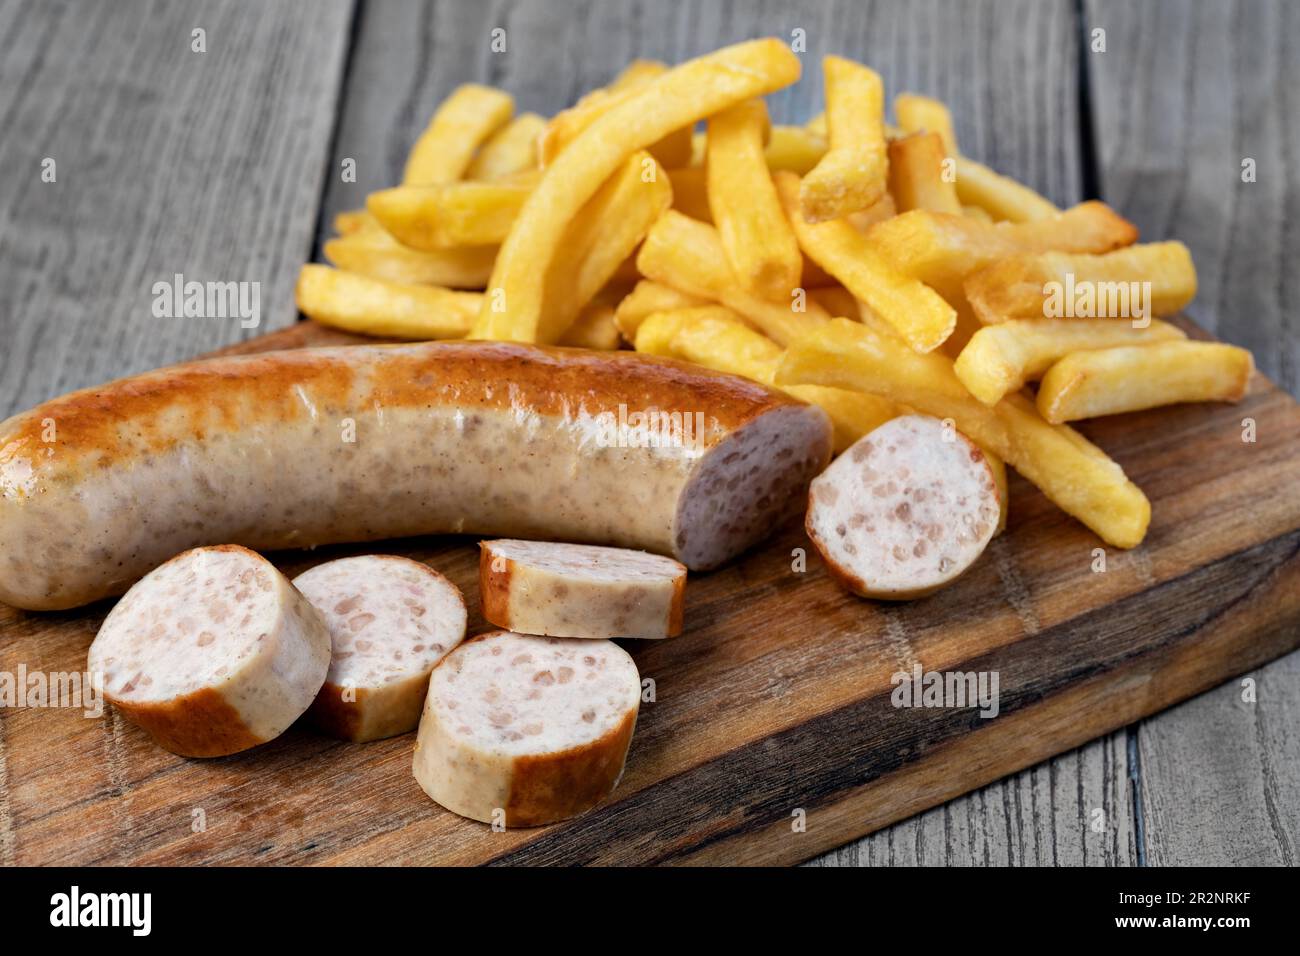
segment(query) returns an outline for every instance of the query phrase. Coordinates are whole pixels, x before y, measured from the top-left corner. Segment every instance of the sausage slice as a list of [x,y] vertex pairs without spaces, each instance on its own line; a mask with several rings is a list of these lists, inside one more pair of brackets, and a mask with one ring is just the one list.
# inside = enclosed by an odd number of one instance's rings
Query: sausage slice
[[234,544],[192,549],[164,563],[134,585],[108,615],[89,650],[88,670],[102,676],[105,696],[128,719],[149,733],[161,747],[185,757],[212,757],[235,753],[275,738],[307,710],[325,680],[330,658],[330,637],[323,618],[272,564],[256,553]]
[[436,664],[464,638],[467,616],[463,598],[454,584],[422,563],[397,556],[373,555],[346,558],[324,563],[296,577],[293,583],[324,617],[333,643],[329,673],[309,712],[314,723],[329,734],[355,742],[375,740],[411,731],[417,727],[430,673]]
[[997,529],[1001,510],[999,493],[990,464],[979,447],[940,420],[920,415],[910,415],[890,420],[852,445],[811,484],[806,531],[832,573],[848,588],[861,596],[897,600],[925,596],[953,581],[977,559]]
[[471,819],[513,827],[528,827],[564,819],[586,811],[612,792],[621,776],[640,702],[640,677],[628,653],[611,642],[542,637],[497,631],[471,638],[447,656],[433,672],[418,733],[413,768],[415,778],[430,797],[449,810]]
[[502,628],[537,635],[601,639],[613,637],[664,638],[681,634],[687,567],[669,558],[621,548],[504,539],[480,542],[480,586],[484,618]]

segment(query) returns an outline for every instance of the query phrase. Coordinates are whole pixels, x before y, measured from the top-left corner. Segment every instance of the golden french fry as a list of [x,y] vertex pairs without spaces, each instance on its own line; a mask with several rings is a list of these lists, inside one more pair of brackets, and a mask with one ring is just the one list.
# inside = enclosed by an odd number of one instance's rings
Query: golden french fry
[[[619,106],[669,69],[665,64],[650,60],[636,60],[607,87],[591,91],[579,100],[574,106],[559,113],[548,122],[538,140],[539,160],[542,166],[547,166],[589,126],[602,116]],[[691,161],[693,145],[690,125],[669,132],[661,139],[648,147],[648,151],[666,168],[686,167]]]
[[[712,227],[670,210],[657,221],[646,237],[637,258],[638,269],[647,277],[703,299],[721,303],[739,314],[765,334],[780,344],[785,344],[814,324],[826,321],[828,316],[816,302],[806,300],[806,293],[797,294],[786,303],[773,302],[750,293],[736,283],[727,264],[718,233]],[[803,306],[803,312],[795,311],[797,306]]]
[[805,127],[776,125],[772,127],[765,151],[765,158],[769,169],[775,171],[784,170],[803,175],[815,167],[825,154],[828,147],[825,138],[812,133]]
[[524,203],[540,179],[540,172],[525,172],[503,179],[488,181],[463,181],[437,186],[403,186],[374,192],[367,198],[367,209],[383,227],[403,244],[415,249],[430,251],[452,247],[497,244],[504,240]]
[[779,39],[766,39],[734,45],[678,66],[645,85],[634,88],[632,95],[594,121],[555,159],[521,211],[498,256],[488,295],[472,334],[477,338],[536,341],[544,309],[544,284],[567,228],[583,205],[632,153],[735,103],[767,93],[798,80],[800,59]]
[[[749,330],[741,318],[731,310],[715,303],[706,305],[658,310],[647,315],[637,328],[634,344],[636,351],[644,353],[669,357],[684,358],[674,350],[673,341],[681,327],[689,321],[694,321],[735,325],[750,331],[758,343],[767,343],[779,357],[781,349],[760,333]],[[753,374],[746,370],[744,355],[735,358],[735,367],[727,371],[753,378]]]
[[476,84],[465,84],[456,89],[439,107],[429,125],[417,140],[408,158],[402,181],[404,185],[434,185],[456,181],[464,175],[480,145],[510,120],[514,108],[513,99],[502,91]]
[[864,232],[876,223],[894,217],[898,212],[894,199],[887,191],[880,199],[867,209],[852,213],[844,217],[852,226],[860,232]]
[[1139,488],[1126,478],[1121,467],[1070,427],[1048,424],[1026,398],[1012,393],[992,408],[971,397],[957,378],[949,360],[937,352],[923,355],[877,336],[861,324],[838,318],[811,331],[789,347],[776,373],[778,384],[816,384],[872,392],[928,415],[953,420],[956,428],[1015,468],[1062,509],[1084,523],[1110,545],[1129,549],[1143,541],[1150,517],[1150,504]]
[[736,279],[750,291],[774,301],[788,301],[793,290],[800,286],[802,263],[800,248],[784,212],[764,156],[763,137],[769,125],[766,107],[762,101],[754,98],[709,118],[707,144],[707,199],[727,261]]
[[416,340],[462,337],[469,328],[481,305],[482,293],[461,292],[424,285],[394,283],[336,270],[324,265],[307,264],[302,267],[296,288],[298,310],[318,323],[355,332],[377,336]]
[[1050,218],[1061,212],[1055,205],[1029,188],[969,158],[960,155],[949,111],[943,102],[914,94],[900,94],[894,102],[896,116],[901,127],[908,132],[929,131],[940,135],[946,156],[955,161],[957,195],[964,205],[980,209],[993,219],[1018,222]]
[[808,293],[809,297],[823,307],[831,317],[845,317],[856,321],[860,321],[861,307],[857,299],[844,286],[837,284],[834,284],[810,289]]
[[1018,390],[1028,381],[1040,378],[1055,362],[1071,353],[1094,349],[1108,349],[1124,346],[1140,346],[1187,337],[1178,327],[1156,320],[1147,327],[1136,328],[1127,323],[1101,321],[1094,319],[1020,319],[982,328],[975,332],[955,362],[956,374],[972,395],[989,406],[995,404],[1007,394]]
[[1019,223],[1051,219],[1062,211],[1049,200],[1023,184],[967,157],[956,156],[956,192],[963,205],[981,208],[995,220]]
[[928,132],[939,136],[943,156],[955,158],[959,153],[950,113],[945,104],[935,99],[917,94],[901,93],[894,98],[895,117],[902,130],[909,134]]
[[1238,402],[1244,395],[1255,365],[1250,351],[1222,343],[1187,341],[1170,341],[1145,346],[1112,348],[1068,354],[1051,366],[1043,377],[1037,396],[1038,410],[1047,421],[1056,423],[1121,413],[1186,402],[1217,401]]
[[401,244],[376,224],[374,228],[326,241],[323,248],[325,258],[341,270],[381,280],[410,284],[420,284],[462,289],[482,289],[489,279],[497,252],[497,246],[462,247],[426,252],[411,249]]
[[938,212],[960,214],[962,210],[953,179],[945,177],[944,163],[945,157],[941,139],[937,133],[916,133],[889,143],[889,190],[900,213],[914,209],[926,209]]
[[[783,352],[776,343],[746,325],[736,313],[719,305],[654,313],[641,325],[636,342],[637,350],[677,358],[720,371],[745,377],[771,386]],[[782,388],[797,398],[820,406],[828,413],[834,427],[836,452],[842,451],[866,434],[898,413],[892,403],[873,395],[813,385],[796,385]]]
[[815,261],[883,319],[914,349],[925,353],[937,347],[952,333],[956,320],[955,311],[940,295],[920,282],[891,268],[872,246],[868,239],[843,218],[815,224],[805,221],[801,211],[798,178],[788,173],[776,173],[775,177],[778,190],[801,247]]
[[964,205],[962,208],[962,213],[967,216],[986,223],[993,223],[994,219],[986,210],[978,206]]
[[963,292],[982,323],[991,324],[1017,317],[1145,318],[1171,315],[1181,310],[1194,298],[1197,288],[1197,274],[1187,247],[1179,241],[1135,245],[1102,255],[1055,253],[1009,257],[965,278]]
[[824,140],[828,140],[829,130],[826,111],[823,111],[812,118],[805,124],[804,129],[812,135]]
[[384,231],[377,221],[365,208],[355,210],[347,210],[337,213],[334,220],[335,231],[342,237],[369,230]]
[[953,301],[960,300],[964,278],[1008,256],[1052,251],[1102,253],[1130,244],[1137,239],[1137,229],[1101,202],[1089,201],[1075,206],[1049,220],[1016,223],[1004,222],[991,225],[966,216],[914,210],[872,225],[866,235],[870,243],[892,267],[923,282]]
[[537,141],[546,125],[546,120],[538,114],[529,112],[519,115],[489,138],[480,149],[468,167],[466,178],[474,180],[493,180],[539,168]]
[[558,345],[599,350],[614,350],[620,347],[620,333],[614,322],[614,305],[594,301],[584,306],[577,318],[563,334],[558,341]]
[[643,278],[615,307],[615,322],[624,339],[630,343],[635,343],[639,326],[651,313],[676,310],[707,304],[706,299],[683,292],[668,285]]
[[886,191],[888,164],[883,119],[883,83],[875,71],[844,58],[828,56],[823,59],[829,150],[801,182],[800,206],[805,219],[811,222],[830,220],[869,207]]
[[629,157],[578,213],[563,237],[546,282],[546,294],[543,319],[538,328],[538,341],[557,341],[589,302],[609,283],[655,222],[671,206],[672,192],[668,178],[647,152],[638,152]]
[[692,218],[712,224],[713,218],[709,204],[707,180],[707,170],[702,166],[689,166],[667,171],[673,191],[673,208]]

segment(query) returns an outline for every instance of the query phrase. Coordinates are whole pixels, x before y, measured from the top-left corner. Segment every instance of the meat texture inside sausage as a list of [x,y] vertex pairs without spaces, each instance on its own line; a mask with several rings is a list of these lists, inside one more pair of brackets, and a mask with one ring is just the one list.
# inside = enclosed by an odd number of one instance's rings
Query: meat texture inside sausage
[[928,416],[910,415],[890,420],[854,444],[811,484],[806,530],[834,576],[859,595],[889,599],[907,599],[926,595],[951,582],[973,564],[997,530],[1001,508],[999,492],[987,459],[979,448],[947,424]]
[[306,599],[263,557],[236,545],[194,549],[166,562],[135,585],[110,612],[89,650],[87,670],[102,677],[105,696],[129,719],[144,729],[164,748],[185,756],[209,757],[233,753],[277,737],[307,709],[322,686],[329,665],[330,639],[324,621]]
[[262,550],[433,533],[473,533],[606,544],[672,555],[693,569],[713,568],[755,543],[801,507],[807,485],[829,458],[830,428],[825,413],[758,384],[667,360],[638,355],[488,342],[441,342],[399,346],[353,346],[212,359],[155,372],[63,397],[0,424],[0,600],[29,609],[67,608],[121,592],[167,557],[191,546],[231,541]]
[[684,589],[688,569],[670,558],[632,550],[586,545],[504,539],[481,542],[480,583],[484,617],[492,623],[511,630],[540,635],[597,639],[625,637],[656,639],[675,636],[682,631]]
[[420,725],[413,766],[414,776],[429,796],[447,809],[472,819],[512,827],[534,826],[570,817],[591,808],[613,791],[622,773],[639,707],[641,682],[633,659],[613,642],[550,638],[497,631],[466,641],[434,669]]
[[309,712],[313,721],[324,731],[353,742],[375,740],[411,731],[417,726],[432,668],[464,638],[467,616],[463,598],[454,584],[424,564],[400,556],[366,555],[326,562],[298,576],[292,583],[319,610],[329,629],[332,641],[332,656],[327,678]]

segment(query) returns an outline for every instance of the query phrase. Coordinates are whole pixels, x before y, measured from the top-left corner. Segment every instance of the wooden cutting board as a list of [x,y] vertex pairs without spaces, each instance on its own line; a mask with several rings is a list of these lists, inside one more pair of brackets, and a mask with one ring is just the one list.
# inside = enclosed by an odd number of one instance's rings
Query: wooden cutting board
[[[1097,571],[1099,540],[1013,475],[1009,529],[961,581],[929,599],[897,606],[858,600],[830,582],[814,552],[802,573],[792,569],[794,551],[808,546],[797,523],[778,532],[769,543],[721,571],[692,577],[687,593],[687,633],[673,641],[628,644],[644,677],[654,678],[656,700],[643,705],[623,781],[610,802],[577,820],[538,829],[502,832],[453,816],[428,800],[410,775],[413,734],[371,744],[345,745],[298,726],[268,745],[232,757],[202,761],[173,757],[111,711],[96,719],[67,708],[0,711],[0,864],[138,863],[790,863],[805,859],[1123,726],[1300,646],[1300,406],[1260,375],[1242,404],[1176,407],[1086,423],[1082,430],[1114,456],[1151,499],[1154,517],[1146,543],[1131,553],[1107,548],[1104,571]],[[80,611],[36,614],[0,607],[0,671],[77,671],[110,601]],[[474,631],[488,629],[478,614],[477,547],[467,538],[430,538],[274,555],[288,575],[345,554],[384,550],[425,560],[464,589]],[[891,676],[919,664],[927,671],[997,672],[999,716],[983,720],[975,709],[894,707]],[[305,323],[226,351],[239,352],[345,343],[359,339]],[[1245,419],[1254,420],[1255,442],[1242,441]]]

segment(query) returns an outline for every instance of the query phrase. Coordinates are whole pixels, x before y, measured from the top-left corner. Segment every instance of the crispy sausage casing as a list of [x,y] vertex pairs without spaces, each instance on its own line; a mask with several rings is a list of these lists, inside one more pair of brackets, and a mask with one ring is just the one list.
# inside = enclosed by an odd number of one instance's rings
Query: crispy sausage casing
[[670,554],[694,570],[715,567],[753,544],[803,505],[805,487],[829,460],[830,427],[823,412],[749,381],[647,356],[485,342],[443,342],[403,346],[353,346],[212,359],[173,367],[63,396],[0,424],[0,600],[27,609],[65,609],[118,593],[169,557],[194,546],[231,542],[263,550],[434,533],[473,533],[606,544]]

